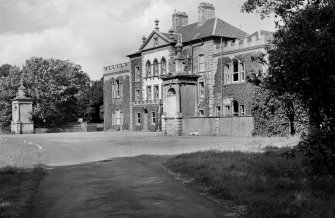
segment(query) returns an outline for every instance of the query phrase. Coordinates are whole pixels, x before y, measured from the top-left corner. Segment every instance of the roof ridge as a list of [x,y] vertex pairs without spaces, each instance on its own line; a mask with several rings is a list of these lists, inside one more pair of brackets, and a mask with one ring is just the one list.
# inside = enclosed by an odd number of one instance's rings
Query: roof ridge
[[215,21],[213,26],[212,35],[216,35],[215,34],[217,23],[217,19],[219,18],[215,17]]

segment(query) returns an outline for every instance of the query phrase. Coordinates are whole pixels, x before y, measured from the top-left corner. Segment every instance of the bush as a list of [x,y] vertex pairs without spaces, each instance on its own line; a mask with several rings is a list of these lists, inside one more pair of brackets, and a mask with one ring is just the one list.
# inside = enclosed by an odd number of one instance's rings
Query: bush
[[318,134],[306,135],[302,135],[302,139],[298,145],[298,150],[304,153],[305,158],[304,158],[303,162],[307,173],[318,175],[325,175],[329,174],[331,175],[335,175],[335,133],[325,133],[319,132]]

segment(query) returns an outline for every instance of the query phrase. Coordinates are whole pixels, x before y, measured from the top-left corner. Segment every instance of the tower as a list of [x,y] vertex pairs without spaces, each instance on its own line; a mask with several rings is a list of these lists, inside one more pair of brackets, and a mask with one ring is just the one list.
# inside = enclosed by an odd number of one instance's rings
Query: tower
[[21,84],[18,90],[18,93],[16,98],[12,100],[12,117],[11,128],[11,132],[18,134],[27,134],[34,133],[34,125],[32,119],[32,102],[31,98],[26,96],[26,89],[24,85],[23,84],[23,80],[21,80]]

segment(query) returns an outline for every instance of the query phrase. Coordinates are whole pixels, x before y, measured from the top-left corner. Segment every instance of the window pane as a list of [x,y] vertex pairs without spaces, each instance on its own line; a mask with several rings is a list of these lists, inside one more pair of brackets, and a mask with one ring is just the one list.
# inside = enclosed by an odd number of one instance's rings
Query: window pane
[[235,60],[233,62],[233,70],[234,72],[238,72],[238,62],[239,61]]
[[166,73],[166,60],[163,58],[161,62],[161,75],[165,75]]
[[238,81],[239,79],[238,75],[240,75],[238,73],[234,73],[233,76],[233,81]]
[[152,98],[152,93],[151,86],[147,86],[147,100],[151,100]]

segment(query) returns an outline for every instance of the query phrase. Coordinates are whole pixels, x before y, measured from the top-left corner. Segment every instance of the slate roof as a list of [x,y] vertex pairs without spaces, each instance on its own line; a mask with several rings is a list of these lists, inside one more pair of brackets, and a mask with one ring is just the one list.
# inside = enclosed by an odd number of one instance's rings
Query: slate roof
[[[248,34],[241,30],[218,18],[212,18],[208,20],[202,25],[198,27],[198,22],[186,25],[181,27],[174,33],[173,38],[176,40],[182,36],[182,43],[187,42],[204,38],[216,36],[218,37],[222,37],[234,39],[240,39],[245,38]],[[154,33],[162,36],[167,42],[171,38],[169,33],[158,32],[154,30],[147,39],[147,42]],[[145,45],[147,43],[143,43],[138,52],[136,52],[127,56],[134,56],[138,55]]]
[[175,32],[177,33],[181,33],[182,35],[182,41],[185,42],[194,40],[208,37],[213,36],[225,37],[230,38],[238,38],[238,39],[246,37],[248,34],[245,32],[237,28],[218,18],[213,18],[208,20],[203,24],[204,25],[198,26],[198,22],[187,25],[181,27]]

